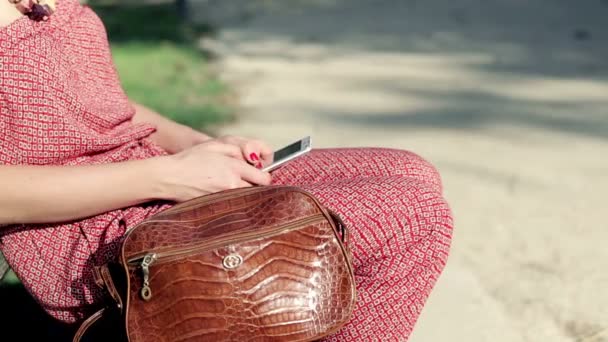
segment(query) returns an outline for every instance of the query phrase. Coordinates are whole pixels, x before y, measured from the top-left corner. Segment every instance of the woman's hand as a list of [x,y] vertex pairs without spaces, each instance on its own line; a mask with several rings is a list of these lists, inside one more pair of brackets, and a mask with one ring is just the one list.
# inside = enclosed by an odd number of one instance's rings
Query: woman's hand
[[246,138],[235,136],[227,135],[215,139],[218,141],[238,147],[244,160],[258,168],[260,168],[273,162],[273,151],[268,144],[260,140]]
[[239,146],[215,139],[206,141],[179,153],[161,158],[165,161],[161,166],[161,198],[180,202],[220,191],[257,185],[270,185],[271,181],[270,174],[259,170],[245,162],[242,150]]

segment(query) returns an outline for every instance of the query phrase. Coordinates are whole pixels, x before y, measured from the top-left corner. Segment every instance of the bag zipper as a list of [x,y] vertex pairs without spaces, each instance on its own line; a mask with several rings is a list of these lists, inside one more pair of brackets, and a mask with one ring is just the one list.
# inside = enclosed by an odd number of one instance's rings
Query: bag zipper
[[143,255],[129,259],[128,264],[129,267],[138,267],[142,273],[142,287],[140,291],[140,295],[144,301],[149,301],[152,297],[152,292],[149,280],[149,269],[154,264],[159,264],[197,254],[230,244],[256,237],[261,238],[271,236],[283,231],[290,230],[298,226],[305,226],[327,218],[322,212],[305,218],[299,219],[287,224],[279,225],[262,234],[254,232],[238,234],[238,237],[228,238],[209,243],[204,243],[181,249],[178,251],[156,252],[150,252]]
[[[138,225],[133,226],[125,232],[125,238],[128,238],[131,232],[143,224],[147,224],[151,222],[159,221],[163,221],[162,217],[171,214],[179,213],[190,208],[189,206],[190,202],[194,202],[195,200],[176,205],[164,211],[160,212],[147,220]],[[241,190],[237,193],[237,190],[231,190],[224,193],[212,194],[207,200],[197,203],[197,206],[203,205],[208,205],[216,202],[234,197],[245,196],[256,192],[260,190],[256,188],[249,188],[251,189]]]
[[152,294],[149,282],[149,267],[154,263],[157,258],[157,254],[152,253],[145,255],[141,262],[141,268],[143,275],[143,284],[142,288],[140,292],[143,300],[148,301],[152,298]]

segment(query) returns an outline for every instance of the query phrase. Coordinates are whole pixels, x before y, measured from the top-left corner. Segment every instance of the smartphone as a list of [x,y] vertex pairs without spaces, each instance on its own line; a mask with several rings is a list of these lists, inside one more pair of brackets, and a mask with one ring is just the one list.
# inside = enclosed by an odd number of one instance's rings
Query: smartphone
[[289,145],[274,152],[273,163],[263,168],[262,171],[267,172],[273,171],[287,163],[307,153],[311,150],[311,137],[306,137]]

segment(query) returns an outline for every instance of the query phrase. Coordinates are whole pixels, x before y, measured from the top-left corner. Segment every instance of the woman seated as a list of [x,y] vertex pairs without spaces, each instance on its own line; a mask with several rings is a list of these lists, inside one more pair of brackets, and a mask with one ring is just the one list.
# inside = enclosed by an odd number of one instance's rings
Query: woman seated
[[358,303],[351,322],[326,341],[405,341],[412,331],[426,300],[445,266],[450,248],[452,229],[451,211],[443,196],[440,176],[431,164],[409,151],[379,148],[352,148],[318,149],[270,174],[258,169],[272,159],[272,150],[265,141],[233,136],[211,137],[175,122],[129,99],[121,87],[112,58],[103,24],[93,11],[76,0],[61,0],[41,6],[26,0],[0,0],[0,190],[0,249],[26,288],[46,312],[62,322],[78,324],[108,298],[93,282],[92,267],[114,260],[125,231],[147,218],[180,202],[227,189],[284,184],[299,186],[313,193],[328,207],[341,215],[352,230],[352,244],[358,292]]

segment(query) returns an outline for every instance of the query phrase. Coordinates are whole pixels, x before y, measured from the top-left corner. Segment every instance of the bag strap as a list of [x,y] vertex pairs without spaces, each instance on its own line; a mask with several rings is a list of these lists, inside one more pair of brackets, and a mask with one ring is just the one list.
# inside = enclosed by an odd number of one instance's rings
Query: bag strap
[[121,312],[123,308],[123,301],[118,292],[110,271],[108,264],[94,268],[94,272],[93,272],[96,284],[101,288],[106,290],[106,291],[114,301],[114,303]]
[[83,322],[77,331],[73,339],[73,342],[80,342],[83,337],[88,330],[98,321],[102,318],[107,309],[108,308],[103,308],[96,312],[86,320]]
[[[103,289],[105,289],[113,300],[118,310],[122,310],[122,301],[113,281],[108,264],[93,268],[93,274],[96,285]],[[82,323],[73,338],[73,342],[80,342],[84,336],[94,324],[98,322],[109,310],[112,307],[108,306],[101,308]]]

